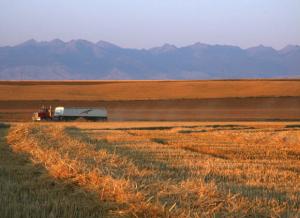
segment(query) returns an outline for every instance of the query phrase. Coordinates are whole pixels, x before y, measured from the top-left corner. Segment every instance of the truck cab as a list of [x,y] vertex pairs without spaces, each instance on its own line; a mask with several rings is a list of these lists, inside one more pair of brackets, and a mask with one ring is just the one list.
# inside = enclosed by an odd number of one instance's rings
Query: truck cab
[[57,120],[61,120],[62,116],[63,118],[64,112],[64,107],[56,107],[54,111],[54,119]]
[[34,112],[32,118],[33,121],[51,120],[52,120],[52,113],[51,106],[49,107],[42,106],[40,110],[38,112]]

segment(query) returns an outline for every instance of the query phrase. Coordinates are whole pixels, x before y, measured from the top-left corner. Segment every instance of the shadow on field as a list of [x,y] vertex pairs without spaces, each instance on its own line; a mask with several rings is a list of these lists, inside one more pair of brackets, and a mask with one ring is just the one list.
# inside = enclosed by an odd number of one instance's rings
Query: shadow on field
[[285,128],[290,129],[296,128],[300,128],[300,124],[294,124],[292,125],[286,125]]
[[[291,199],[288,193],[284,192],[277,191],[261,186],[253,186],[240,183],[239,182],[239,178],[234,176],[229,177],[225,175],[221,175],[214,173],[209,173],[204,178],[206,182],[215,181],[218,186],[219,191],[226,192],[230,191],[231,193],[240,195],[249,199],[255,200],[256,199],[261,198],[271,200],[276,200],[282,203],[288,202],[289,204],[293,204],[294,199]],[[300,199],[300,192],[296,192],[295,194],[298,198],[296,199]],[[299,202],[298,200],[296,201]],[[300,206],[299,204],[298,207]]]
[[[75,127],[66,127],[66,133],[73,137],[86,143],[90,143],[95,145],[95,148],[99,149],[103,149],[111,154],[115,154],[121,157],[127,158],[133,162],[139,169],[151,168],[156,170],[157,174],[147,177],[147,181],[150,183],[154,182],[158,182],[159,180],[164,181],[171,178],[176,182],[180,182],[184,181],[192,176],[192,172],[191,172],[184,167],[177,167],[179,166],[174,167],[170,166],[166,163],[155,159],[151,153],[133,148],[119,146],[115,144],[111,144],[104,140],[98,139],[93,139],[87,134],[79,129]],[[160,139],[152,139],[152,141],[161,144],[166,144],[167,142]],[[139,180],[139,177],[134,179]]]
[[[66,132],[71,136],[83,141],[84,142],[94,144],[99,149],[103,149],[112,154],[115,154],[130,159],[137,167],[141,169],[149,167],[154,167],[158,173],[152,176],[152,175],[147,178],[149,183],[156,182],[165,181],[169,179],[177,183],[185,181],[192,177],[195,178],[195,176],[192,172],[192,169],[177,167],[171,167],[167,164],[155,159],[150,153],[139,151],[133,148],[123,147],[108,143],[109,142],[103,140],[90,138],[90,136],[76,127],[66,128]],[[287,203],[292,203],[293,201],[286,192],[280,192],[263,187],[257,187],[248,185],[241,183],[238,177],[216,174],[209,172],[211,173],[199,175],[199,177],[202,177],[206,183],[214,182],[217,184],[219,191],[226,193],[232,193],[237,194],[252,200],[261,198],[269,200],[277,200],[282,203],[289,202]],[[208,154],[214,157],[223,159],[225,161],[231,161],[227,157]],[[159,139],[152,139],[155,143],[165,144],[166,142]],[[183,150],[195,154],[199,153],[192,150],[183,148]],[[133,178],[138,183],[140,178]],[[297,197],[300,197],[299,193],[296,193]]]
[[40,165],[33,165],[27,155],[18,153],[14,153],[6,142],[6,136],[9,130],[9,125],[0,123],[0,217],[33,217],[113,217],[110,211],[117,209],[119,205],[109,202],[100,202],[95,194],[84,190],[73,184],[63,182],[50,177],[44,167]]
[[[165,126],[135,127],[129,127],[109,128],[85,128],[84,131],[89,131],[108,130],[120,130],[124,131],[129,130],[152,130],[150,131],[159,130],[171,130],[177,128],[185,128],[188,130],[179,130],[179,133],[185,133],[204,132],[212,131],[229,130],[252,130],[256,128],[243,125],[227,124],[225,125],[192,125],[186,126],[188,125],[170,126]],[[206,128],[199,130],[194,130],[197,128]],[[212,129],[207,129],[207,128],[211,128]],[[69,128],[74,128],[72,127],[71,127]]]

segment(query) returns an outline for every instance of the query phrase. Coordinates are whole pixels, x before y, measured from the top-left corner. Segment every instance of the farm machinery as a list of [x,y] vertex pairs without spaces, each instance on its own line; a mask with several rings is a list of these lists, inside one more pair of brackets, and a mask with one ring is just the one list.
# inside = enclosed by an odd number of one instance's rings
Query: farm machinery
[[42,106],[40,110],[38,112],[34,112],[32,118],[33,121],[69,121],[78,119],[82,118],[86,120],[97,121],[106,121],[107,119],[107,112],[105,108],[77,108],[65,107],[59,106],[61,107],[55,107],[54,111],[52,111],[52,106],[48,107]]

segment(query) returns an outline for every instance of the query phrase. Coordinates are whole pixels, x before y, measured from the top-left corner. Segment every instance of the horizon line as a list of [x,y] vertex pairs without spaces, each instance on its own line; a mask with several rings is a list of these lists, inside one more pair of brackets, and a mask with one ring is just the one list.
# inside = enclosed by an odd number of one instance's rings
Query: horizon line
[[198,41],[194,43],[185,45],[183,46],[178,46],[174,44],[170,43],[167,42],[160,45],[155,46],[147,48],[138,48],[122,46],[112,42],[104,40],[93,41],[81,38],[74,39],[68,40],[63,40],[59,38],[54,38],[50,40],[37,40],[33,38],[29,39],[13,45],[6,45],[0,46],[0,48],[5,47],[16,47],[21,45],[24,44],[32,42],[33,43],[49,43],[55,41],[60,41],[66,44],[75,41],[84,41],[88,43],[97,44],[102,42],[103,43],[112,44],[110,45],[125,49],[145,50],[149,50],[166,46],[172,46],[176,48],[177,49],[188,47],[195,45],[212,46],[220,46],[237,47],[243,50],[246,50],[252,48],[262,47],[267,48],[271,48],[277,51],[280,51],[290,46],[299,47],[300,47],[300,45],[296,44],[287,44],[281,48],[279,49],[269,46],[263,44],[259,44],[255,46],[245,47],[244,48],[240,46],[232,44],[227,44],[217,43],[215,44],[205,43]]

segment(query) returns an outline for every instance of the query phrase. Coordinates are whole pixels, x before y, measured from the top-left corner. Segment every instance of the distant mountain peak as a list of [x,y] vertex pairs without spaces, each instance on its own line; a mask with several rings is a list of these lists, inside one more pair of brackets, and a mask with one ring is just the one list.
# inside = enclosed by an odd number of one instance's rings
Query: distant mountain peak
[[262,51],[277,51],[275,49],[269,46],[265,46],[261,44],[260,45],[248,48],[247,50],[251,50]]
[[169,52],[177,49],[178,48],[174,45],[167,43],[163,44],[163,45],[159,47],[155,47],[150,49],[149,50],[156,53],[160,53]]
[[190,46],[187,47],[201,48],[206,48],[210,46],[210,45],[204,43],[198,42],[196,43],[195,43]]
[[65,42],[61,40],[56,38],[56,39],[51,40],[50,43],[53,44],[65,44]]
[[177,49],[177,47],[175,45],[167,43],[165,43],[162,47],[162,48],[167,49]]
[[30,39],[18,45],[19,46],[29,46],[38,44],[39,42],[34,39]]
[[251,56],[274,56],[278,55],[277,49],[276,51],[274,48],[268,46],[260,45],[259,46],[251,47],[247,49],[246,50],[247,53]]
[[216,78],[220,79],[243,78],[295,78],[300,76],[300,46],[294,45],[290,45],[278,51],[270,47],[261,45],[247,49],[243,49],[237,46],[227,45],[211,45],[197,42],[199,43],[179,48],[171,44],[167,44],[149,49],[136,49],[119,47],[109,42],[101,41],[95,43],[85,40],[79,39],[66,42],[59,39],[55,39],[50,41],[37,41],[33,39],[16,46],[0,47],[0,79],[4,80],[23,79],[126,79],[209,79]]
[[81,39],[74,39],[76,40],[72,40],[67,43],[74,44],[93,44],[93,43],[87,40]]
[[96,45],[95,44],[89,41],[81,39],[75,39],[77,40],[72,40],[66,43],[66,46],[71,49],[73,50],[77,50],[83,48],[92,48]]
[[99,41],[95,44],[99,47],[104,48],[118,48],[120,47],[112,43],[105,41],[100,40],[101,41]]
[[300,46],[298,45],[288,45],[279,51],[281,52],[279,53],[287,53],[291,52],[300,51]]

